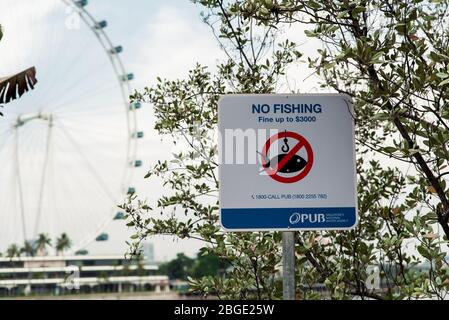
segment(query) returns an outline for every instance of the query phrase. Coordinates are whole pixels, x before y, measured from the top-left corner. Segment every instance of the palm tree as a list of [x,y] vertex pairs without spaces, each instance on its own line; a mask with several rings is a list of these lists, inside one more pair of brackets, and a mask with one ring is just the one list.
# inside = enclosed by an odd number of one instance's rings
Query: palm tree
[[38,239],[36,241],[37,247],[38,253],[37,251],[38,256],[43,256],[47,255],[47,251],[46,248],[47,246],[51,246],[51,240],[47,234],[44,234],[42,233],[38,235]]
[[[15,74],[4,77],[0,77],[0,103],[7,103],[22,96],[26,92],[33,89],[37,82],[36,75],[36,70],[34,66],[29,68]],[[2,28],[0,24],[0,41],[3,36]],[[0,111],[0,116],[4,115]]]
[[60,237],[56,239],[56,245],[57,255],[63,255],[63,254],[65,250],[70,248],[72,244],[70,239],[69,238],[66,233],[62,233]]
[[25,241],[22,248],[21,247],[21,251],[23,254],[24,252],[26,256],[29,256],[34,257],[36,254],[36,246],[34,241]]
[[19,257],[20,255],[20,251],[19,247],[15,244],[13,244],[9,246],[6,253],[7,257],[10,258]]

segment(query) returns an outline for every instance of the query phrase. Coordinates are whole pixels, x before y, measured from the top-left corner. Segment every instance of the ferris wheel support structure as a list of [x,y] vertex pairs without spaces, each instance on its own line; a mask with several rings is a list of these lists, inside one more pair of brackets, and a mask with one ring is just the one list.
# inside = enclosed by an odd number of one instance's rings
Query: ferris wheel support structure
[[[79,146],[70,135],[56,114],[51,110],[47,112],[36,112],[19,115],[12,125],[14,137],[13,153],[15,158],[15,170],[18,198],[23,239],[27,241],[36,238],[40,230],[47,179],[47,175],[50,168],[49,162],[55,135],[54,126],[58,125],[60,130],[65,134],[67,139],[79,153],[81,157],[85,156],[79,150]],[[130,81],[134,78],[133,74],[127,72],[119,55],[123,50],[122,46],[114,46],[104,29],[108,26],[106,21],[97,21],[86,9],[88,0],[61,0],[63,4],[70,8],[72,13],[78,15],[83,23],[88,27],[100,44],[108,59],[118,82],[126,116],[127,137],[125,169],[121,178],[121,192],[125,194],[136,189],[130,185],[133,175],[133,168],[141,165],[142,161],[137,159],[137,140],[144,135],[142,131],[138,131],[137,124],[137,110],[142,106],[138,103],[131,104],[129,97],[132,91]],[[29,208],[25,207],[24,184],[20,165],[21,159],[19,150],[20,134],[20,128],[33,121],[44,121],[48,124],[47,128],[45,145],[43,153],[43,164],[40,172],[36,195],[38,196],[36,219],[33,225],[27,227],[26,214]],[[75,245],[74,250],[82,249],[95,240],[95,238],[112,220],[116,203],[111,204],[111,214],[93,228],[98,226],[97,231]],[[113,202],[113,194],[96,174],[94,166],[84,157],[90,173],[103,188]]]

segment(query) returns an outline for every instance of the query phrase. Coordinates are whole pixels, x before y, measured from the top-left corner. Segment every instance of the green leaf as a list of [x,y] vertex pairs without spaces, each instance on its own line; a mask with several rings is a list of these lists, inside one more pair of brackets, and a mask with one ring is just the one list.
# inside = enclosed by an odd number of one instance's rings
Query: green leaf
[[375,121],[380,120],[386,120],[390,118],[390,115],[389,114],[380,112],[381,113],[376,113],[375,115],[370,118]]
[[316,33],[310,30],[304,30],[304,34],[305,32],[306,36],[311,37],[316,37]]
[[383,150],[385,153],[391,154],[397,151],[398,149],[396,147],[388,146],[390,147],[384,147]]
[[444,80],[437,85],[439,86],[443,86],[449,83],[449,78],[448,78]]
[[336,16],[337,19],[341,19],[345,17],[348,13],[348,11],[346,10],[341,12]]
[[383,62],[383,61],[379,59],[382,57],[384,53],[381,51],[379,52],[378,52],[372,56],[371,61],[372,64],[379,63]]
[[421,245],[417,247],[418,252],[425,258],[430,260],[432,258],[431,255],[430,251],[426,248],[423,246]]
[[145,179],[150,177],[152,174],[152,172],[148,172],[144,177]]
[[358,14],[366,11],[366,8],[362,6],[358,6],[353,10],[353,14],[356,15]]
[[406,30],[406,24],[402,23],[400,23],[395,26],[395,30],[400,34],[405,34]]

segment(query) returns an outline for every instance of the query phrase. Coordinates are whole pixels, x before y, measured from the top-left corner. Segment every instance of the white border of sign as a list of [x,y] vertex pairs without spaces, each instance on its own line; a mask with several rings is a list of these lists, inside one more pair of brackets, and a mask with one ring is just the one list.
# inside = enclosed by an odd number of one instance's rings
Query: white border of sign
[[[355,124],[352,120],[352,129],[353,153],[354,183],[355,211],[355,222],[352,226],[348,227],[322,228],[261,228],[253,229],[255,228],[241,229],[229,229],[223,226],[221,210],[221,188],[219,188],[219,221],[222,231],[229,232],[259,232],[282,231],[346,231],[355,229],[359,225],[357,186],[356,154],[355,141]],[[347,104],[352,118],[354,119],[354,111],[351,97],[349,95],[341,93],[306,93],[302,94],[229,94],[221,95],[218,101],[218,106],[222,100],[230,96],[239,96],[276,97],[282,97],[287,98],[291,97],[324,96],[330,96],[341,97]],[[218,131],[221,132],[220,113],[220,108],[218,108]],[[219,165],[218,177],[220,183],[221,171],[221,166]],[[218,152],[221,152],[221,147],[219,144]]]

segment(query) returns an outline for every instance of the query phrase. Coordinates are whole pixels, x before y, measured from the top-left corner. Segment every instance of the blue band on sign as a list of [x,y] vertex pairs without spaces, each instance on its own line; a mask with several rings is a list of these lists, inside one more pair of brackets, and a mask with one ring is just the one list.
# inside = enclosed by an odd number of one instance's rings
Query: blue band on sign
[[227,229],[278,229],[293,229],[297,229],[349,228],[355,225],[356,221],[356,207],[324,207],[322,208],[225,208],[221,209],[221,221],[223,226]]

